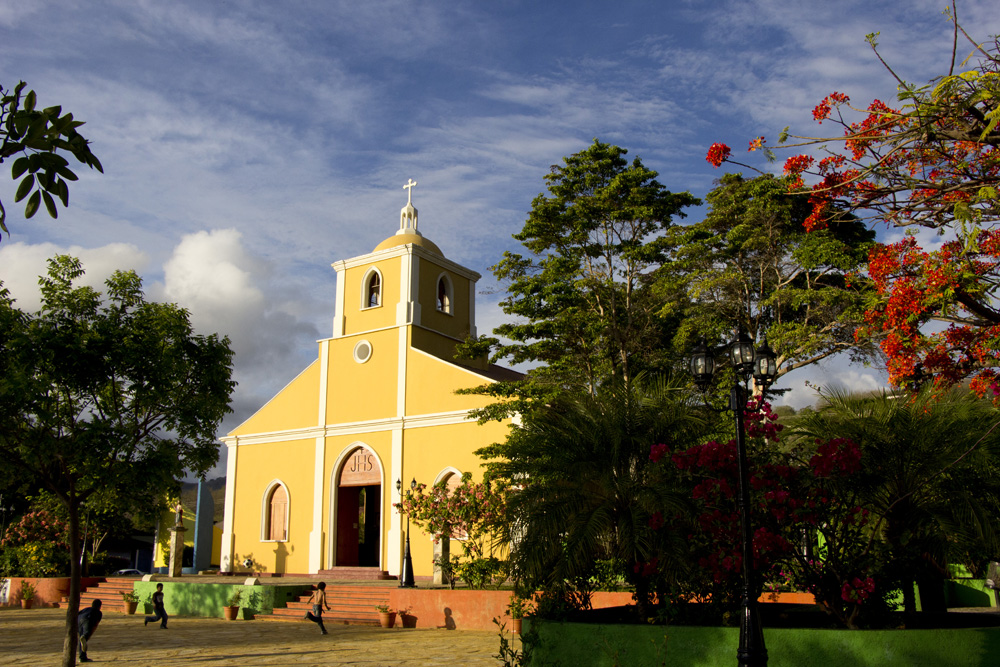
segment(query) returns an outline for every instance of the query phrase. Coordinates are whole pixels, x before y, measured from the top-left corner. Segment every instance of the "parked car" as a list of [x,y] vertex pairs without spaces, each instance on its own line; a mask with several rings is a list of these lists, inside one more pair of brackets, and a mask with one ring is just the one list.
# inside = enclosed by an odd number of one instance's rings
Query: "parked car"
[[142,576],[146,573],[140,571],[136,569],[120,569],[114,573],[114,576]]

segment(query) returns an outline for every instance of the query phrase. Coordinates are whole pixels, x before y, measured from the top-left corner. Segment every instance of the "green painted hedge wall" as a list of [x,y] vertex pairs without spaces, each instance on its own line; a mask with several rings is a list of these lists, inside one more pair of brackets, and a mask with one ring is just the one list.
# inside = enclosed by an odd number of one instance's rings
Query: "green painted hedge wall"
[[[765,640],[769,656],[768,667],[800,667],[804,665],[850,665],[854,667],[994,667],[1000,663],[1000,628],[977,629],[848,631],[844,630],[765,629]],[[732,666],[736,664],[736,653],[739,637],[738,628],[608,625],[562,623],[525,619],[525,633],[531,626],[538,631],[539,641],[529,664],[533,666],[567,666],[666,665],[692,667]]]

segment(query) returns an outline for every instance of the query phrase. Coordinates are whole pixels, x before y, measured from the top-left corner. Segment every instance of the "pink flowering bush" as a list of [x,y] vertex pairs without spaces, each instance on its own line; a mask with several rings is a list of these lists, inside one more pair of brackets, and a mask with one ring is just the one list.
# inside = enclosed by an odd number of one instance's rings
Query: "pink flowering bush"
[[0,542],[0,546],[3,550],[3,574],[37,577],[59,574],[64,572],[68,565],[68,529],[66,524],[52,512],[43,509],[28,512],[9,526]]
[[[396,510],[408,515],[413,523],[429,532],[436,542],[444,538],[459,540],[468,563],[457,562],[454,566],[460,573],[466,571],[477,583],[483,583],[484,576],[478,575],[489,552],[488,545],[492,535],[491,527],[503,517],[507,491],[504,485],[473,482],[470,473],[465,473],[459,486],[450,490],[444,481],[429,487],[425,484],[418,484],[413,493],[404,496],[401,502],[394,505]],[[489,562],[489,567],[496,570],[498,563]]]

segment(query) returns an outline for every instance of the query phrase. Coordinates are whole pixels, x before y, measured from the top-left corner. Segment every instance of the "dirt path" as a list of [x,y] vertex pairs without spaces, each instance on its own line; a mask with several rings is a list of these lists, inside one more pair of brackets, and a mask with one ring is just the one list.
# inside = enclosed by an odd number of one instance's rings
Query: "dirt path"
[[[285,623],[197,618],[171,618],[169,630],[162,630],[155,624],[144,627],[141,615],[129,616],[113,611],[107,613],[90,643],[89,654],[95,664],[110,663],[140,667],[253,666],[294,666],[299,667],[349,665],[370,667],[451,665],[488,666],[495,667],[500,664],[493,656],[498,652],[499,638],[496,633],[483,631],[451,631],[440,629],[384,629],[361,626],[328,626],[329,634],[323,637],[313,623]],[[0,665],[59,665],[64,635],[65,611],[57,609],[24,610],[0,607]]]

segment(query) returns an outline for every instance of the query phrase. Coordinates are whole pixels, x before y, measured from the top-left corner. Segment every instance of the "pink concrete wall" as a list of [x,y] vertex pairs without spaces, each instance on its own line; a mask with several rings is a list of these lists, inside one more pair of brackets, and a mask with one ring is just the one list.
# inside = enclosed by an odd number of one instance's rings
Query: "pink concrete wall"
[[[389,594],[389,606],[398,611],[409,609],[410,614],[417,617],[416,628],[442,628],[464,630],[494,630],[493,617],[499,617],[509,630],[511,626],[511,619],[507,613],[511,592],[490,590],[407,589],[393,588]],[[591,599],[593,608],[605,608],[633,604],[631,592],[594,592]],[[807,593],[779,593],[775,596],[770,594],[761,597],[761,602],[781,602],[811,604],[815,602],[813,596]],[[396,627],[401,627],[402,621],[397,616]]]
[[[464,630],[494,630],[493,617],[500,617],[510,631],[511,619],[506,612],[512,591],[478,590],[418,589],[391,589],[389,597],[390,608],[401,611],[409,608],[409,614],[417,617],[417,628],[442,628]],[[628,604],[632,601],[631,593],[598,592],[593,594],[592,603],[595,609]]]
[[[69,596],[70,577],[52,578],[25,578],[13,577],[9,579],[8,598],[7,605],[12,606],[20,606],[21,596],[21,581],[29,581],[35,588],[35,596],[32,603],[32,607],[56,607],[63,597]],[[104,580],[104,578],[89,577],[81,579],[81,590]]]

